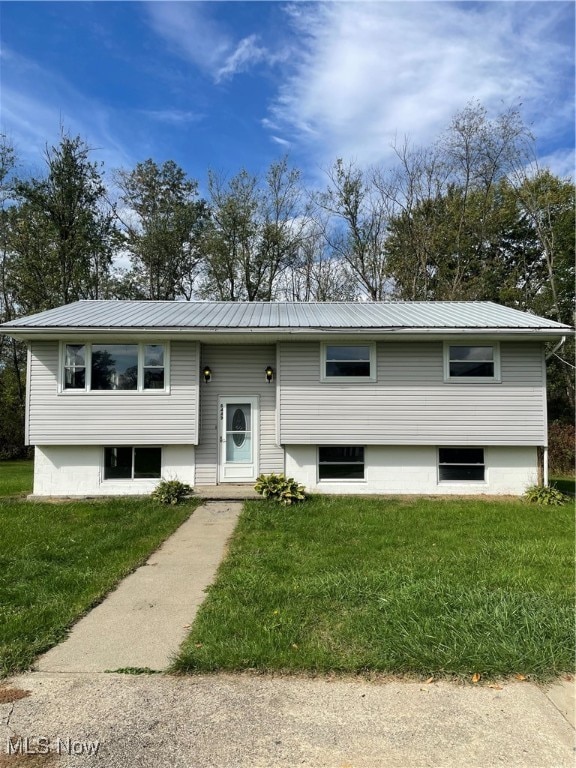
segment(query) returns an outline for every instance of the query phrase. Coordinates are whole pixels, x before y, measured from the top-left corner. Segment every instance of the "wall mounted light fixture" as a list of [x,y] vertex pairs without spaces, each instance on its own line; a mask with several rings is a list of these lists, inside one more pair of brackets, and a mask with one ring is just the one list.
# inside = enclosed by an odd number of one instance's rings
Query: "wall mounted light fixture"
[[273,379],[274,375],[274,370],[271,366],[267,366],[265,370],[266,380],[269,383],[271,383]]
[[203,371],[203,375],[205,383],[207,383],[211,381],[211,377],[212,373],[211,368],[208,366],[204,366]]

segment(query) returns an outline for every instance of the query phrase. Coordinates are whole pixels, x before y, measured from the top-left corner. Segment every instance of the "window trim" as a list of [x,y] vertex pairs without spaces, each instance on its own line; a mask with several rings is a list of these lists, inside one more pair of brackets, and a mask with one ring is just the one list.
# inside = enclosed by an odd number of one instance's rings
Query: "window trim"
[[[484,446],[472,446],[470,445],[464,446],[444,445],[437,447],[436,458],[437,484],[442,486],[455,484],[458,485],[462,484],[468,486],[473,484],[480,485],[488,485],[488,468],[486,464],[486,450]],[[448,480],[442,480],[440,477],[440,466],[482,466],[484,470],[484,478],[481,480],[470,480],[464,479],[458,480],[454,479]],[[482,450],[483,454],[483,464],[461,462],[457,463],[440,462],[440,450],[444,449],[455,450]]]
[[[362,445],[320,445],[316,447],[316,468],[317,482],[318,484],[329,483],[341,483],[352,484],[365,483],[367,482],[366,473],[366,446]],[[362,464],[363,470],[363,478],[320,478],[320,448],[363,448],[363,460]],[[338,464],[336,463],[347,464],[356,464],[360,465],[360,462],[324,462],[322,463]]]
[[[483,383],[501,383],[501,366],[500,341],[489,341],[491,342],[480,341],[472,342],[456,340],[444,341],[443,348],[443,361],[444,383],[451,383],[466,384],[464,385]],[[494,376],[490,377],[456,376],[450,376],[450,346],[473,347],[492,347],[494,360]]]
[[[67,396],[91,394],[97,396],[124,396],[144,394],[156,396],[170,394],[170,341],[157,342],[151,341],[104,341],[62,340],[59,345],[58,393]],[[136,345],[138,349],[138,385],[136,389],[126,390],[91,390],[92,364],[92,345],[115,345],[113,344]],[[164,346],[164,389],[144,389],[145,346]],[[66,372],[66,349],[67,345],[85,345],[85,388],[65,388]]]
[[[164,454],[163,447],[159,445],[103,445],[101,452],[101,483],[107,484],[110,483],[147,483],[151,481],[156,482],[162,480],[164,469]],[[106,448],[130,448],[132,452],[131,478],[105,478],[106,466]],[[157,448],[160,452],[160,476],[151,478],[134,478],[135,460],[135,450],[138,448]]]
[[[337,383],[372,383],[377,381],[377,356],[376,343],[372,341],[367,342],[363,341],[353,342],[327,341],[321,343],[320,381],[328,383],[334,382]],[[368,347],[370,357],[369,361],[370,369],[370,375],[365,377],[363,376],[326,376],[327,352],[327,347],[356,347],[354,346]]]

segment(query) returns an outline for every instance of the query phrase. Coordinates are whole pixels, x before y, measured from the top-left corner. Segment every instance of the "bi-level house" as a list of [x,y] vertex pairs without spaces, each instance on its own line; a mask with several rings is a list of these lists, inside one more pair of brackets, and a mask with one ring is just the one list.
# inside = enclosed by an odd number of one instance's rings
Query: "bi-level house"
[[546,474],[546,380],[544,344],[572,332],[568,326],[491,303],[471,302],[357,303],[294,303],[82,301],[3,324],[0,330],[28,343],[26,437],[35,448],[35,495],[141,494],[150,492],[161,477],[179,479],[190,484],[253,483],[259,473],[285,472],[313,491],[329,493],[519,494]]

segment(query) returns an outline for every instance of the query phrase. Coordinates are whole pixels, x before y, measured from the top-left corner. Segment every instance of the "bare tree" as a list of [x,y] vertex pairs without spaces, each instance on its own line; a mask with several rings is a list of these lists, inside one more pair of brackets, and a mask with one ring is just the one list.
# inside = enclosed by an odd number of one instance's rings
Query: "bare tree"
[[339,158],[327,172],[329,183],[327,189],[316,196],[317,205],[331,216],[324,229],[325,239],[334,257],[344,260],[364,293],[371,299],[377,301],[386,297],[391,290],[385,250],[388,218],[388,209],[385,201],[377,192],[370,173],[362,170],[352,163],[346,163]]

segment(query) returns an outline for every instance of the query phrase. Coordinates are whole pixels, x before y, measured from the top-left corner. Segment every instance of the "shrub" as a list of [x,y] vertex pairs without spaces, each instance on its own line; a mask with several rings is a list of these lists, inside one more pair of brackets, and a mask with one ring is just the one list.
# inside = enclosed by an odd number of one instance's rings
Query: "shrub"
[[564,494],[556,488],[551,486],[543,486],[535,485],[528,488],[525,493],[525,497],[529,502],[549,506],[560,506],[570,499]]
[[575,428],[573,424],[568,424],[556,421],[550,423],[548,432],[549,440],[549,463],[550,471],[556,474],[573,474],[575,469]]
[[176,505],[188,495],[192,492],[192,488],[187,484],[183,483],[176,479],[170,480],[162,480],[155,488],[151,495],[154,500],[164,504]]
[[305,500],[305,494],[304,487],[296,482],[293,478],[287,478],[282,474],[277,475],[273,473],[268,475],[260,475],[257,479],[254,489],[261,495],[266,498],[278,501],[281,505],[289,505]]

